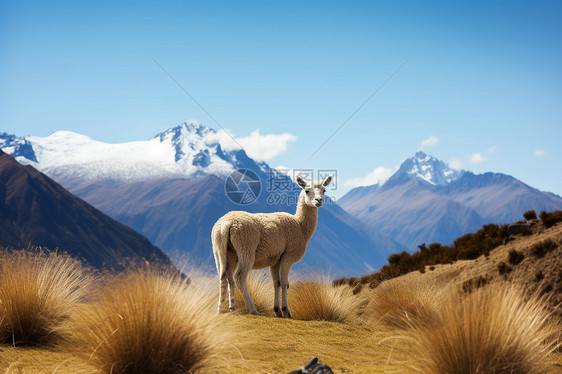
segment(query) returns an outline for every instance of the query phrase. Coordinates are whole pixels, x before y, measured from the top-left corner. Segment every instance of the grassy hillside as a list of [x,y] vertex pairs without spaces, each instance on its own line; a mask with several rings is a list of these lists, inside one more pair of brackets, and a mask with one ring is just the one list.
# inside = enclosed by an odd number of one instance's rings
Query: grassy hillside
[[[4,253],[0,270],[0,320],[5,332],[23,324],[48,327],[36,329],[33,342],[21,337],[16,341],[10,340],[9,332],[0,346],[0,369],[7,373],[127,373],[186,372],[190,370],[203,373],[286,373],[303,365],[314,355],[338,373],[422,372],[427,373],[465,372],[470,373],[520,373],[559,372],[562,365],[559,299],[562,288],[562,224],[545,225],[540,223],[531,231],[472,260],[460,260],[447,264],[424,266],[424,272],[416,271],[385,281],[375,288],[365,287],[359,292],[348,285],[333,287],[323,279],[305,279],[293,282],[289,292],[294,320],[271,318],[272,291],[269,279],[257,271],[250,280],[250,292],[262,316],[246,315],[242,306],[236,314],[216,315],[217,281],[193,278],[191,283],[175,275],[143,269],[131,270],[109,280],[88,279],[87,297],[75,298],[65,297],[64,290],[76,292],[76,284],[67,282],[83,274],[73,261],[58,261],[58,254],[42,254],[38,257],[21,253],[13,258]],[[34,281],[30,273],[14,272],[14,263],[40,267],[39,286],[49,285],[49,291],[22,323],[4,323],[19,320],[21,308],[6,309],[6,305],[16,305],[22,296],[28,301],[33,298],[33,293],[13,292],[21,275],[30,286]],[[64,312],[46,320],[42,310],[52,310],[57,303],[64,305]],[[58,266],[58,272],[48,272],[48,265]],[[62,271],[66,276],[48,278]],[[47,338],[55,331],[56,339]]]
[[[318,356],[322,362],[329,365],[335,373],[348,372],[352,373],[381,372],[400,369],[400,364],[389,359],[393,347],[397,342],[393,337],[400,333],[389,328],[372,329],[358,325],[343,325],[338,323],[314,321],[285,320],[272,317],[257,317],[250,315],[238,315],[228,317],[230,329],[239,331],[244,342],[237,339],[217,357],[210,361],[201,372],[206,373],[282,373],[297,369],[308,361],[311,356]],[[0,368],[5,371],[11,364],[11,372],[16,373],[21,369],[23,373],[51,373],[55,371],[59,373],[97,373],[96,369],[77,357],[56,349],[20,348],[2,346],[0,354]]]
[[[419,250],[413,253],[404,252],[391,255],[388,259],[388,263],[375,273],[356,278],[344,278],[334,281],[335,285],[347,284],[353,286],[357,293],[365,284],[372,288],[377,287],[381,282],[410,273],[432,271],[439,265],[449,264],[482,258],[488,259],[492,253],[501,252],[507,248],[511,253],[503,265],[494,263],[494,265],[501,266],[505,275],[513,269],[513,263],[517,262],[518,251],[526,252],[526,248],[521,248],[517,245],[502,245],[508,231],[508,225],[499,226],[494,224],[487,224],[476,232],[467,234],[455,240],[452,245],[442,245],[438,243],[433,243],[428,246],[424,243],[419,246]],[[537,237],[542,237],[543,233],[558,223],[562,221],[562,210],[550,213],[541,212],[539,221],[534,211],[525,212],[525,218],[529,218],[533,226],[521,228],[518,234],[510,236],[510,241],[528,237],[531,242],[538,241]],[[539,264],[547,261],[541,260],[547,252],[560,247],[560,241],[554,233],[554,241],[549,234],[543,237],[549,240],[550,245],[544,245],[544,248],[535,249],[534,260],[525,262]],[[499,258],[496,254],[493,258]],[[524,242],[529,246],[528,242]]]
[[[383,326],[333,323],[335,322],[287,320],[269,317],[246,315],[234,315],[228,317],[229,329],[239,332],[240,338],[235,340],[207,365],[201,372],[206,373],[285,373],[298,368],[306,363],[310,357],[317,356],[325,364],[329,365],[335,373],[369,373],[408,372],[408,353],[411,349],[405,338],[406,334],[404,330]],[[4,345],[0,347],[0,369],[8,373],[99,373],[96,369],[84,360],[61,349],[38,347],[15,347]],[[546,372],[556,373],[562,366],[562,354],[554,353],[546,357],[545,368]]]

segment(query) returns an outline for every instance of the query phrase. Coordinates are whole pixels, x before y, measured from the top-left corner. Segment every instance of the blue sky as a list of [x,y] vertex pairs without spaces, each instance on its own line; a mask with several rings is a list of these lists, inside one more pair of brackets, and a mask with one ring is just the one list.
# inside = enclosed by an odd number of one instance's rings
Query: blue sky
[[[562,122],[562,3],[558,1],[418,1],[148,2],[4,1],[0,3],[0,130],[20,136],[31,135],[46,136],[57,130],[70,130],[110,143],[148,139],[167,128],[192,118],[218,130],[219,126],[170,79],[152,59],[152,55],[225,128],[248,143],[261,142],[272,149],[266,160],[273,166],[338,169],[339,196],[354,185],[370,183],[386,175],[420,148],[446,162],[478,173],[492,171],[510,174],[537,188],[562,194]],[[310,160],[311,155],[406,59],[410,60]]]

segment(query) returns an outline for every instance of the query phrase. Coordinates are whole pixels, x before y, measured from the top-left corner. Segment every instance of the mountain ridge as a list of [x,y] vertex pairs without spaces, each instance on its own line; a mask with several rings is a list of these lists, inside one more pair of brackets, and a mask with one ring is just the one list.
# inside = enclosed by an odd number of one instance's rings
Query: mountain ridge
[[74,196],[53,180],[31,166],[22,165],[9,155],[0,150],[0,215],[0,245],[13,248],[24,248],[30,245],[46,247],[52,250],[59,249],[85,261],[98,269],[115,268],[126,265],[130,260],[135,262],[154,261],[165,266],[172,266],[170,259],[145,238],[128,227],[112,219],[81,199]]
[[419,151],[414,157],[407,159],[396,172],[382,186],[375,185],[352,189],[338,202],[355,217],[366,223],[368,227],[393,237],[412,251],[420,244],[436,242],[448,244],[457,237],[475,230],[487,223],[500,224],[517,221],[526,210],[555,210],[562,209],[562,199],[554,194],[540,191],[509,175],[490,172],[475,174],[469,171],[460,171],[447,180],[444,174],[447,169],[442,167],[430,168],[431,179],[445,181],[441,184],[428,182],[427,177],[411,170],[422,162],[431,160],[430,165],[444,165],[444,163]]
[[[38,166],[71,191],[114,218],[140,232],[178,261],[197,259],[197,265],[213,268],[210,235],[212,224],[230,210],[246,210],[252,212],[284,211],[293,214],[296,208],[296,195],[301,189],[288,178],[265,163],[254,161],[241,149],[220,138],[217,132],[194,121],[168,129],[147,141],[108,145],[79,135],[59,132],[46,138],[26,137],[21,143],[28,141],[35,150]],[[307,255],[296,267],[316,268],[320,272],[363,272],[382,265],[388,254],[405,248],[396,241],[373,230],[365,230],[360,222],[327,198],[326,203],[320,210],[317,230],[310,242]],[[261,195],[250,204],[238,205],[231,200],[226,188],[239,188],[225,183],[230,173],[242,169],[251,170],[261,182]],[[136,158],[143,146],[149,150],[139,157],[142,162],[151,156],[150,152],[163,152],[156,157],[165,171],[155,170],[154,160],[145,165]],[[109,167],[100,173],[90,165],[91,160],[104,156]],[[273,190],[269,183],[272,178],[282,178],[286,190]],[[0,147],[10,146],[4,138],[0,138]],[[115,149],[125,152],[119,158],[115,156]],[[28,160],[20,157],[23,163],[33,164]],[[131,172],[140,178],[129,178]],[[281,194],[285,199],[275,199]],[[70,145],[63,142],[70,139]]]

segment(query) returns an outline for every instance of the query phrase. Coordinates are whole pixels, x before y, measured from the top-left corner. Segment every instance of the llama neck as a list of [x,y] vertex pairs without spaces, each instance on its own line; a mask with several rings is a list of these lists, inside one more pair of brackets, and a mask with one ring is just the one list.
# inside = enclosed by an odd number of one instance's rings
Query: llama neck
[[317,223],[318,212],[318,208],[314,207],[308,206],[305,202],[304,192],[301,192],[298,203],[296,212],[295,217],[301,228],[303,235],[309,240],[313,234],[315,230]]

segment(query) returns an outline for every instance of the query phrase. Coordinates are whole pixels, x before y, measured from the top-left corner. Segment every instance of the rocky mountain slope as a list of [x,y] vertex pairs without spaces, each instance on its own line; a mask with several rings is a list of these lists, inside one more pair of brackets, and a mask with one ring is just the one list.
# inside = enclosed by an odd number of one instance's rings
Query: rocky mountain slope
[[31,166],[23,166],[12,157],[0,150],[0,245],[5,247],[24,248],[30,246],[41,246],[66,252],[78,258],[83,259],[89,264],[98,268],[116,268],[131,261],[135,262],[154,261],[169,267],[172,263],[167,256],[145,238],[128,227],[112,219],[89,204],[74,196],[57,183]]

